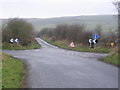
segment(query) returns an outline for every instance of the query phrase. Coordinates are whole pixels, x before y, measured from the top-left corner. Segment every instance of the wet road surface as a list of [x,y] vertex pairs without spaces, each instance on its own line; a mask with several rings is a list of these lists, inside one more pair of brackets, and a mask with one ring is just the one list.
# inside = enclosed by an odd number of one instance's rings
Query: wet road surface
[[98,61],[98,59],[107,55],[107,54],[90,53],[82,52],[71,51],[67,50],[61,49],[57,47],[47,43],[44,41],[38,38],[35,38],[42,47],[40,49],[28,50],[5,50],[3,51],[4,53],[12,55],[14,57],[22,59],[27,65],[28,67],[28,71],[29,75],[27,79],[28,87],[31,88],[117,88],[118,86],[118,68],[112,65],[104,63],[105,62]]

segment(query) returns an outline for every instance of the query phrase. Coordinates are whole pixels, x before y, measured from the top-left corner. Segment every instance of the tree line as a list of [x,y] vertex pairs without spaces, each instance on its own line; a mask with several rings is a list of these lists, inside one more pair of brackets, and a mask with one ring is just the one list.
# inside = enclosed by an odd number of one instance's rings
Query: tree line
[[[100,36],[99,40],[100,44],[107,47],[108,43],[111,43],[109,42],[117,40],[118,35],[117,32],[114,32],[112,31],[108,33],[102,33],[102,27],[101,25],[97,25],[93,31],[91,31],[87,30],[86,25],[84,24],[71,24],[73,25],[67,24],[62,24],[58,25],[54,28],[45,28],[38,33],[38,36],[43,37],[41,36],[46,36],[52,38],[53,41],[62,40],[72,41],[78,43],[80,43],[84,45],[88,45],[89,44],[88,40],[92,38],[92,34],[98,34]],[[7,21],[2,24],[2,42],[8,42],[6,43],[10,42],[10,39],[13,38],[18,38],[19,40],[19,44],[24,45],[22,46],[27,45],[28,45],[32,42],[33,42],[35,37],[34,34],[34,28],[31,24],[26,21],[22,19],[16,18],[11,18],[13,19],[8,19]]]
[[52,38],[53,41],[60,40],[65,40],[65,39],[69,41],[73,41],[81,43],[85,45],[88,43],[88,39],[90,39],[93,33],[95,33],[99,35],[100,36],[99,41],[102,46],[108,47],[110,43],[111,42],[115,42],[116,46],[117,45],[119,40],[120,40],[120,35],[118,33],[120,30],[120,1],[118,0],[115,2],[113,2],[113,3],[118,11],[118,29],[116,30],[110,31],[112,30],[108,31],[110,32],[102,33],[103,29],[102,31],[102,27],[101,25],[97,25],[95,29],[92,31],[86,30],[86,29],[85,25],[81,24],[67,25],[65,24],[64,26],[63,24],[59,25],[58,25],[54,28],[45,28],[41,31],[39,32],[38,36],[43,37],[41,36],[46,36]]
[[70,25],[66,24],[62,24],[58,25],[54,28],[45,28],[40,31],[38,35],[40,37],[47,36],[47,37],[52,39],[53,41],[62,40],[72,41],[78,43],[80,43],[84,45],[88,45],[89,44],[88,40],[92,38],[92,34],[97,34],[99,35],[99,39],[97,40],[99,40],[99,44],[106,47],[108,46],[110,42],[115,41],[116,41],[118,36],[117,33],[112,31],[105,33],[102,32],[102,27],[101,25],[97,25],[93,31],[88,30],[86,29],[86,25],[84,24],[74,24]]

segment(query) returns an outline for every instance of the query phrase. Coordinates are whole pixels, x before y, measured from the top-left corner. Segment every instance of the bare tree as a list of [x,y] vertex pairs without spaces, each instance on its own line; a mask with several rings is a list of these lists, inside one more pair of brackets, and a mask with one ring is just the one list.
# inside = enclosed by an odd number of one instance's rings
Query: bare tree
[[[113,3],[118,11],[118,31],[120,31],[120,1],[115,1],[117,2],[113,2]],[[118,35],[118,38],[120,38],[120,35]]]
[[66,25],[62,24],[59,24],[61,25],[58,25],[54,28],[51,30],[48,28],[47,30],[43,29],[42,32],[41,30],[39,34],[41,37],[44,36],[50,37],[53,41],[62,40],[75,41],[73,42],[84,44],[82,45],[87,45],[88,44],[88,40],[91,36],[91,32],[90,31],[86,31],[86,28],[84,24],[74,24],[70,25],[64,24]]
[[101,36],[102,32],[102,26],[98,24],[95,29],[94,32],[100,36]]
[[119,15],[120,13],[120,1],[117,1],[112,3],[116,6],[116,10],[117,8]]

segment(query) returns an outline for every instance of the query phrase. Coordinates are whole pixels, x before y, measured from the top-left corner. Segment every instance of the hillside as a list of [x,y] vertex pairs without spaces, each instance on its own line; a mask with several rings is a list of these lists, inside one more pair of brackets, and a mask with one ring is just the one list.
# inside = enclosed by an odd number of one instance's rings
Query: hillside
[[[97,26],[96,25],[100,24],[98,25],[102,25],[103,31],[104,32],[109,31],[109,29],[114,30],[116,30],[118,25],[117,24],[118,19],[117,21],[117,15],[112,16],[114,15],[92,15],[90,16],[78,16],[64,17],[48,18],[23,18],[34,25],[35,29],[35,31],[39,31],[44,28],[47,27],[54,27],[59,24],[84,24],[88,27],[85,27],[89,30],[95,30],[93,29]],[[0,22],[2,21],[4,20],[0,20]]]

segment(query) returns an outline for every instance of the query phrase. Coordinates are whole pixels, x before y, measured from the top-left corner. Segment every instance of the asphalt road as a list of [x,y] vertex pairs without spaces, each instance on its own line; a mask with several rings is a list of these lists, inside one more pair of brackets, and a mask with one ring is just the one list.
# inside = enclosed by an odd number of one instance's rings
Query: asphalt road
[[30,50],[6,50],[2,51],[13,56],[14,57],[19,58],[26,62],[28,69],[29,75],[27,81],[29,89],[30,88],[118,88],[118,68],[112,65],[104,63],[105,62],[98,61],[98,57],[99,58],[106,56],[108,54],[89,53],[72,51],[61,49],[49,44],[44,41],[39,39],[40,38],[35,38],[42,47],[40,49]]

